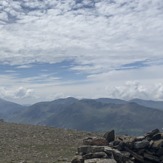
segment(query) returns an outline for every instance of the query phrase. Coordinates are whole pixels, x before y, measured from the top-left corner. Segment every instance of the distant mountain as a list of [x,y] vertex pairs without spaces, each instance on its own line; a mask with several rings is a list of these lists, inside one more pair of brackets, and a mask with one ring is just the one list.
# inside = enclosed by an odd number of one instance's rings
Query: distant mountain
[[15,117],[12,120],[16,122],[32,124],[38,124],[47,119],[52,115],[56,115],[64,110],[70,105],[75,102],[79,100],[76,99],[71,97],[64,99],[58,99],[53,101],[47,102],[40,102],[28,107],[27,109],[22,112],[21,112]]
[[20,112],[26,107],[12,102],[11,102],[1,99],[0,100],[0,118],[7,120],[10,120],[14,116],[20,113]]
[[62,128],[67,128],[80,130],[93,131],[106,131],[114,128],[117,132],[137,134],[148,131],[155,128],[163,128],[163,111],[157,109],[153,109],[138,104],[134,102],[127,102],[119,100],[112,100],[115,102],[109,102],[110,98],[107,102],[107,99],[103,100],[95,99],[96,100],[90,99],[84,99],[80,100],[73,98],[68,98],[64,99],[55,100],[50,102],[41,102],[33,105],[29,107],[24,111],[18,114],[14,120],[15,122],[33,124],[40,125],[44,125]]
[[103,98],[100,98],[95,100],[102,103],[108,103],[121,104],[126,104],[128,101],[123,100],[119,99]]
[[138,99],[134,99],[129,101],[134,102],[140,105],[141,105],[152,108],[163,110],[163,101],[158,101],[146,100]]

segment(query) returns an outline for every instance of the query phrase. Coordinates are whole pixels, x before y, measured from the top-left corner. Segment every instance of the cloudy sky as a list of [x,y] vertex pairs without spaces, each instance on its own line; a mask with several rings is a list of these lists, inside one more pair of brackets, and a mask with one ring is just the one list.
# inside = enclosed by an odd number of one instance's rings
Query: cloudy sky
[[0,98],[20,103],[27,104],[44,100],[51,100],[71,96],[79,98],[93,98],[104,97],[125,99],[140,98],[144,99],[163,100],[163,4],[163,0],[0,0]]

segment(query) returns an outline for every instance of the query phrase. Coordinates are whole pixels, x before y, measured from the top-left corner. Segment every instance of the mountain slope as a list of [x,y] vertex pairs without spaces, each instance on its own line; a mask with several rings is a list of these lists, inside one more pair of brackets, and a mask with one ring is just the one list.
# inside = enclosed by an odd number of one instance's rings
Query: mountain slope
[[119,99],[103,98],[100,98],[95,100],[102,103],[107,103],[105,104],[109,103],[120,104],[124,104],[128,102],[128,101],[123,100]]
[[19,114],[19,112],[20,112],[25,108],[27,107],[20,105],[13,102],[5,101],[7,100],[0,99],[0,118],[2,118],[6,120],[10,120],[13,116]]
[[100,108],[93,108],[90,106],[77,103],[79,104],[74,104],[70,106],[69,106],[68,110],[65,110],[56,115],[54,115],[50,117],[46,120],[41,123],[45,125],[58,127],[65,128],[71,128],[80,130],[95,131],[104,131],[112,129],[115,129],[120,132],[124,132],[129,133],[136,134],[140,133],[144,131],[150,130],[154,128],[162,128],[163,121],[162,116],[163,118],[163,112],[155,109],[150,109],[139,105],[134,103],[123,105],[107,105]]
[[134,134],[138,134],[154,128],[162,128],[163,120],[163,111],[146,107],[133,102],[121,104],[107,103],[98,102],[97,100],[87,99],[79,100],[72,98],[65,99],[61,99],[49,102],[43,102],[35,104],[31,106],[26,110],[17,116],[14,121],[21,123],[37,124],[50,126],[62,128],[67,128],[80,130],[93,131],[105,131],[109,130],[113,128],[120,132],[130,133]]
[[163,101],[158,101],[146,100],[138,99],[134,99],[130,101],[133,102],[134,102],[140,105],[141,105],[152,108],[163,110]]
[[49,116],[54,115],[56,115],[66,109],[69,105],[78,100],[74,98],[69,98],[65,99],[60,99],[48,102],[40,102],[28,107],[27,109],[21,112],[15,117],[13,117],[12,121],[17,122],[21,122],[31,124],[37,124],[49,118]]

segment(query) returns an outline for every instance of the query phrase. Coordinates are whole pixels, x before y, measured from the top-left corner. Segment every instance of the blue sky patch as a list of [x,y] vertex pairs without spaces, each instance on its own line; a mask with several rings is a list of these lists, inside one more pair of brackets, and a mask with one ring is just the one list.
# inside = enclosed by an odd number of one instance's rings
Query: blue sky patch
[[144,61],[138,61],[126,64],[122,65],[120,69],[120,70],[131,69],[139,69],[140,68],[150,66],[148,65],[146,60],[142,60]]
[[163,65],[163,59],[161,58],[159,59],[148,59],[140,61],[137,61],[126,64],[121,65],[120,67],[115,70],[125,70],[136,69],[140,69],[146,67],[157,65]]
[[76,65],[76,63],[72,60],[67,60],[57,63],[49,64],[51,63],[38,63],[27,65],[13,65],[15,66],[4,64],[0,64],[0,74],[5,75],[13,75],[18,78],[34,78],[44,76],[58,78],[61,80],[76,80],[74,81],[82,80],[86,79],[86,74],[73,70],[70,69]]

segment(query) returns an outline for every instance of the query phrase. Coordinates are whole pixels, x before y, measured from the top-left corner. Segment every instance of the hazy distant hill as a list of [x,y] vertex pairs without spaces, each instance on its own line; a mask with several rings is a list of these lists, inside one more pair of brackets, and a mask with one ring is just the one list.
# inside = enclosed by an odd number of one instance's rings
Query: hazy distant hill
[[124,100],[118,99],[104,98],[98,98],[100,99],[96,99],[96,101],[104,103],[109,103],[120,104],[124,104],[129,102]]
[[146,100],[138,99],[135,99],[131,100],[131,101],[136,103],[147,107],[159,109],[163,110],[163,101],[158,101]]
[[13,121],[17,122],[21,122],[31,124],[38,124],[45,120],[47,120],[50,116],[59,114],[61,112],[67,109],[69,105],[70,105],[76,101],[78,101],[77,99],[73,98],[69,98],[65,99],[60,99],[48,102],[40,102],[28,107],[27,109],[21,112],[15,117],[14,116]]
[[104,102],[98,99],[94,100],[90,99],[86,99],[80,100],[73,98],[67,98],[63,99],[56,100],[49,102],[43,102],[35,104],[31,106],[20,114],[18,114],[14,121],[22,123],[37,124],[57,127],[91,131],[105,131],[109,130],[113,128],[120,132],[127,133],[138,134],[144,131],[150,130],[154,128],[163,128],[163,111],[156,109],[152,109],[138,104],[133,102],[118,101],[118,103],[109,103],[106,98]]
[[11,102],[1,99],[0,100],[0,118],[6,119],[8,120],[15,115],[16,115],[20,112],[26,107],[12,102]]
[[100,99],[96,99],[96,101],[104,103],[108,103],[121,104],[125,104],[130,102],[134,102],[140,105],[152,108],[157,109],[163,110],[163,101],[158,101],[148,100],[138,99],[134,99],[127,101],[119,99],[102,98],[98,98]]

